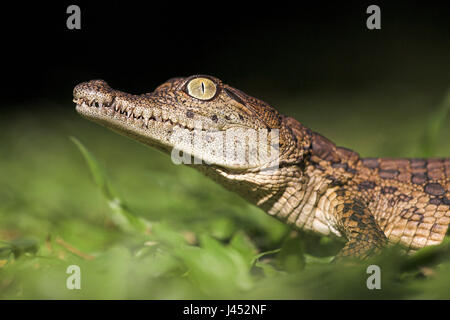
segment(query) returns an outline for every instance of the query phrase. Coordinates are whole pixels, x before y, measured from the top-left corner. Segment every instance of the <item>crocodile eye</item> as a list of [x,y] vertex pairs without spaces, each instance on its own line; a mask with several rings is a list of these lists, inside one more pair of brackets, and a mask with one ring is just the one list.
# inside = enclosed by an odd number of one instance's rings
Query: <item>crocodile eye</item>
[[217,91],[215,83],[211,80],[207,78],[195,78],[190,81],[187,85],[187,91],[189,95],[195,98],[202,100],[208,100],[214,97]]

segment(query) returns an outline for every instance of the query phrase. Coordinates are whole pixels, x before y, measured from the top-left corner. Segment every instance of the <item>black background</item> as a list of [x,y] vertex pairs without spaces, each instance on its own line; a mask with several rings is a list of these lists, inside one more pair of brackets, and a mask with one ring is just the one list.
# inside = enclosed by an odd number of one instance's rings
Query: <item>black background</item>
[[[289,94],[310,91],[351,90],[386,83],[423,88],[445,88],[448,84],[450,47],[450,15],[448,1],[413,2],[409,1],[372,2],[324,1],[296,2],[266,2],[194,1],[162,3],[121,1],[98,3],[62,1],[54,4],[19,3],[3,8],[1,27],[2,32],[3,78],[8,83],[4,86],[2,103],[27,103],[31,109],[38,99],[70,100],[73,86],[79,82],[97,78],[105,79],[112,87],[133,93],[151,92],[157,85],[171,77],[195,74],[211,74],[246,91],[270,91]],[[371,31],[366,28],[366,7],[371,4],[380,5],[382,14],[382,29]],[[81,30],[67,30],[66,25],[66,9],[71,3],[81,6]]]
[[[45,300],[39,301],[34,300],[22,301],[0,301],[3,306],[15,311],[19,315],[28,315],[28,311],[40,309],[48,310],[46,317],[59,319],[61,315],[61,309],[70,310],[71,314],[77,316],[84,316],[87,312],[91,315],[102,317],[109,316],[115,317],[120,316],[129,317],[130,313],[145,315],[152,319],[161,315],[172,318],[183,319],[230,319],[279,319],[283,317],[295,316],[299,318],[308,312],[313,313],[319,311],[321,316],[330,318],[339,313],[347,312],[352,314],[361,310],[367,310],[378,315],[378,310],[388,310],[393,317],[404,318],[421,316],[426,317],[426,312],[433,309],[436,314],[444,314],[448,309],[449,303],[445,300],[382,300],[371,301],[355,300],[267,300],[260,301],[248,300],[144,300],[132,301],[128,300],[106,301],[99,300],[95,301],[64,300],[56,301]],[[249,304],[250,305],[266,305],[267,311],[261,315],[233,315],[226,317],[224,313],[219,313],[213,318],[209,315],[194,316],[190,315],[183,315],[184,308],[192,305],[196,307],[211,306],[227,310],[228,306]]]

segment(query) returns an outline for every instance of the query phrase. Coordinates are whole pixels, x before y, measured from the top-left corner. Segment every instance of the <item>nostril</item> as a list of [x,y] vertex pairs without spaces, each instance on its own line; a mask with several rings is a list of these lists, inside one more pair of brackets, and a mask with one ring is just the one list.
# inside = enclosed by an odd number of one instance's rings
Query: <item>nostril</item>
[[112,90],[109,86],[106,81],[99,79],[95,80],[92,80],[87,82],[83,82],[75,86],[73,91],[73,95],[76,99],[99,94],[109,94]]

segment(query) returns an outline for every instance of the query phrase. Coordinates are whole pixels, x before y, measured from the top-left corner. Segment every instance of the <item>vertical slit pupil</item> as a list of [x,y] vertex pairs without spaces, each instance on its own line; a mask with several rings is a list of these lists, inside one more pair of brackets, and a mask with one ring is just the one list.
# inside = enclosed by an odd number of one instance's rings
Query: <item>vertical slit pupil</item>
[[203,81],[201,84],[202,93],[204,94],[205,92],[205,86]]

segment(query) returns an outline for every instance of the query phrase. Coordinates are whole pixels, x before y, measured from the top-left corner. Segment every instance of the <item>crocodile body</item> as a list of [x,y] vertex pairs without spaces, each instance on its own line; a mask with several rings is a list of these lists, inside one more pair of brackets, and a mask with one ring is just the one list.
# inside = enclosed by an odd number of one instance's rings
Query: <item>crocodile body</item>
[[[439,244],[446,234],[450,220],[450,158],[436,159],[406,159],[362,158],[352,150],[337,146],[331,141],[306,127],[296,120],[281,114],[267,104],[223,83],[219,79],[208,76],[194,76],[186,78],[174,78],[159,86],[154,92],[141,95],[133,95],[112,89],[103,80],[94,80],[77,85],[74,90],[74,101],[77,105],[77,111],[83,116],[150,146],[169,154],[174,146],[170,137],[176,127],[189,133],[196,129],[195,122],[200,121],[205,131],[224,132],[232,128],[265,129],[279,132],[279,166],[269,174],[262,172],[269,164],[263,163],[234,166],[217,160],[192,166],[230,190],[237,193],[269,214],[296,228],[321,234],[344,238],[348,241],[337,257],[355,256],[365,258],[380,250],[387,243],[399,243],[409,250],[416,250],[425,246]],[[195,157],[202,158],[204,150],[194,148],[191,153]]]

